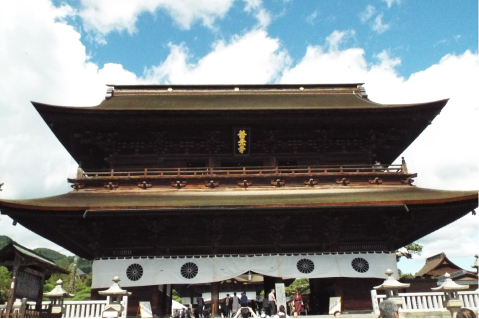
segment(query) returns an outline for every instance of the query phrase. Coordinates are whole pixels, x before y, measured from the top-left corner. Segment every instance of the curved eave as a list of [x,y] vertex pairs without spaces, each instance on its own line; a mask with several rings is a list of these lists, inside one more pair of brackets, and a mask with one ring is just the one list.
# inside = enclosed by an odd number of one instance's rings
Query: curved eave
[[269,111],[299,112],[310,111],[323,112],[340,111],[348,112],[353,111],[375,111],[386,112],[409,111],[434,111],[436,116],[447,103],[448,99],[434,101],[422,103],[402,104],[384,104],[376,103],[351,93],[337,94],[298,93],[292,94],[287,93],[277,94],[247,94],[241,95],[232,93],[223,95],[214,94],[210,95],[190,93],[173,93],[169,95],[128,95],[113,97],[96,106],[61,106],[41,103],[32,101],[33,105],[42,116],[49,114],[92,114],[96,115],[105,114],[131,114],[149,112],[157,113],[166,112],[170,113],[195,112],[216,112],[220,111],[250,113]]
[[374,190],[357,188],[332,190],[291,190],[253,191],[187,191],[156,192],[140,191],[100,191],[96,192],[76,191],[57,196],[35,199],[24,200],[0,201],[0,209],[30,211],[75,211],[98,210],[200,210],[223,209],[233,210],[256,209],[276,209],[327,208],[361,206],[410,205],[420,205],[443,204],[453,202],[478,201],[478,191],[447,191],[426,189],[406,186],[386,187]]

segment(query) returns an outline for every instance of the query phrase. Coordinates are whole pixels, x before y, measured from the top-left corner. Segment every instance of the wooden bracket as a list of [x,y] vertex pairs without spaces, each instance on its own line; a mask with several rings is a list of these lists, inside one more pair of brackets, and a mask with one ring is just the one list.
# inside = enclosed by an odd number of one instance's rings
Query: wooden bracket
[[138,187],[142,189],[152,188],[150,187],[152,187],[152,183],[148,183],[145,181],[141,182],[143,183],[138,183]]
[[341,178],[343,179],[336,179],[336,183],[338,184],[342,184],[344,186],[348,186],[346,185],[350,184],[350,180],[346,178]]
[[369,183],[372,184],[381,184],[383,183],[382,179],[378,178],[380,177],[376,177],[372,180],[369,180]]
[[113,190],[119,187],[119,183],[117,183],[109,182],[108,184],[104,184],[104,187],[110,189],[108,190]]
[[284,181],[286,180],[275,179],[277,180],[272,180],[271,183],[273,186],[280,187],[284,186],[286,182]]
[[237,186],[244,187],[246,189],[247,187],[252,186],[253,182],[252,184],[252,181],[249,181],[245,179],[245,180],[242,181],[237,183],[239,185]]
[[220,181],[216,181],[216,182],[212,180],[208,181],[207,181],[204,183],[206,187],[213,188],[218,187],[220,183],[218,182]]
[[412,186],[414,186],[411,184],[415,181],[410,177],[409,177],[406,179],[401,180],[401,181],[402,184],[406,184]]
[[187,184],[187,182],[185,181],[174,181],[176,182],[171,182],[170,185],[175,188],[180,189],[186,186]]
[[312,178],[308,179],[310,180],[304,182],[305,185],[308,185],[312,187],[318,184],[318,180],[316,180]]
[[72,185],[70,186],[75,190],[77,190],[85,188],[85,184],[83,183],[75,183]]

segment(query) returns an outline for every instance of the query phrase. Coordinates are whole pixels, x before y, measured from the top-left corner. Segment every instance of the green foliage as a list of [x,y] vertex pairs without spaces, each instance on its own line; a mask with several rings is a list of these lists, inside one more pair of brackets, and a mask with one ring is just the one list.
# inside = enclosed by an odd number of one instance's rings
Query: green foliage
[[3,266],[0,266],[0,304],[4,304],[7,300],[10,286],[11,278],[11,272],[9,272],[7,268]]
[[287,298],[292,298],[296,292],[297,290],[301,296],[301,294],[306,294],[310,293],[310,287],[309,280],[305,278],[297,278],[290,286],[286,287],[285,288],[285,293]]
[[72,299],[73,300],[89,300],[91,297],[91,288],[89,287],[87,287],[83,289],[79,291],[78,291]]
[[423,246],[417,243],[412,243],[410,244],[405,246],[406,250],[407,248],[408,253],[413,254],[421,255],[423,247]]
[[175,289],[172,289],[172,299],[180,303],[182,303],[182,301],[181,297],[180,297]]

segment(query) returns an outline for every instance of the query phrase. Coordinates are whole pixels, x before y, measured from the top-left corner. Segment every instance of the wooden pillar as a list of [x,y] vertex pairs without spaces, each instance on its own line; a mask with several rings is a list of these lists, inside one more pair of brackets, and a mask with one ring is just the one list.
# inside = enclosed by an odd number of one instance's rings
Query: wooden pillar
[[167,303],[165,309],[166,307],[166,312],[168,316],[170,316],[172,312],[172,288],[171,284],[169,284],[165,286],[167,286],[167,291],[166,289],[167,295],[167,300],[166,298]]
[[211,285],[210,290],[211,288],[211,304],[212,316],[213,318],[213,313],[215,317],[216,316],[219,314],[219,306],[218,308],[219,300],[219,282],[212,282]]
[[6,312],[6,318],[9,318],[13,305],[15,301],[16,292],[17,280],[19,273],[20,266],[21,260],[22,259],[20,255],[16,254],[15,253],[14,262],[14,263],[12,271],[12,279],[10,285],[9,292],[7,300],[7,305],[5,310]]
[[42,308],[43,295],[43,291],[45,279],[45,274],[46,273],[42,272],[40,278],[40,282],[39,289],[38,293],[35,307],[35,311],[37,311],[41,312]]
[[311,278],[309,279],[310,287],[310,292],[309,305],[310,309],[307,315],[312,314],[320,314],[320,305],[321,301],[320,292],[320,279],[316,278]]
[[158,316],[162,318],[170,317],[167,311],[168,298],[167,289],[167,285],[165,284],[161,285],[157,288],[161,291],[160,292],[158,303]]

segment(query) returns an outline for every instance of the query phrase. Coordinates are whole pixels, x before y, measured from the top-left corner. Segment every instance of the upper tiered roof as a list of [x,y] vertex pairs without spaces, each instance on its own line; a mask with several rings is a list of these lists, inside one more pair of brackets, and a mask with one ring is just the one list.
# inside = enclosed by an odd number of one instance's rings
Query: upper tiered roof
[[133,166],[137,169],[149,167],[185,167],[187,163],[163,164],[166,159],[197,158],[207,161],[209,157],[233,160],[234,136],[232,129],[237,128],[250,128],[251,148],[250,159],[259,160],[261,164],[272,157],[299,160],[298,165],[361,164],[370,163],[376,159],[384,163],[392,163],[432,121],[446,104],[447,100],[413,104],[385,104],[375,103],[368,99],[361,83],[348,84],[324,85],[116,85],[109,88],[106,99],[95,107],[74,107],[56,106],[33,102],[34,106],[60,141],[78,163],[88,169],[111,168]]

